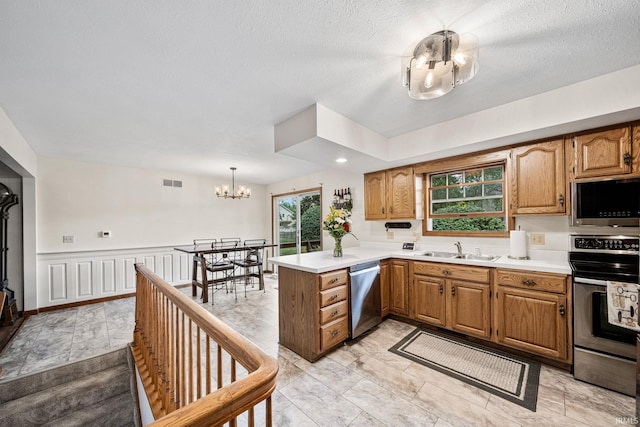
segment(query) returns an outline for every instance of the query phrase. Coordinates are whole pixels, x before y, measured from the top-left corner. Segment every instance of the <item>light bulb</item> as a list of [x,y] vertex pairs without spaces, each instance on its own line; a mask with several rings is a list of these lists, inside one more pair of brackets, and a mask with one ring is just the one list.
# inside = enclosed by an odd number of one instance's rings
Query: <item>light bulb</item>
[[416,57],[415,67],[416,69],[420,69],[427,63],[427,59],[425,55],[420,55],[417,59]]
[[434,80],[434,76],[432,71],[429,71],[426,76],[425,81],[424,83],[426,88],[430,88],[433,86]]
[[461,66],[466,64],[466,58],[463,54],[459,53],[456,53],[453,58],[456,63]]

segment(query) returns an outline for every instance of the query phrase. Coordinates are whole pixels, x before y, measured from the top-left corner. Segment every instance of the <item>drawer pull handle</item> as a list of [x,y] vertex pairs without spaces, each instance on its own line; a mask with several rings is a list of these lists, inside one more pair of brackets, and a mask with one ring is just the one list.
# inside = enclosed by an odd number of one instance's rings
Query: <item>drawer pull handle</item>
[[452,286],[451,290],[452,296],[455,296],[455,291],[456,293],[455,286]]
[[340,279],[336,277],[336,278],[331,279],[330,282],[331,284],[334,283],[338,282],[339,280]]
[[560,305],[559,310],[559,314],[562,316],[566,315],[565,314],[565,309],[564,305]]
[[537,284],[534,280],[528,279],[524,279],[523,278],[522,283],[528,286],[535,286]]
[[335,310],[331,313],[331,317],[334,317],[340,313],[340,311],[336,309],[337,310]]
[[332,337],[336,337],[338,334],[339,336],[340,330],[336,329],[337,330],[333,330],[331,334]]
[[330,301],[336,300],[339,296],[339,294],[335,294],[333,295],[329,298],[329,302]]
[[445,275],[449,275],[452,273],[448,270],[443,270],[442,274],[443,273]]

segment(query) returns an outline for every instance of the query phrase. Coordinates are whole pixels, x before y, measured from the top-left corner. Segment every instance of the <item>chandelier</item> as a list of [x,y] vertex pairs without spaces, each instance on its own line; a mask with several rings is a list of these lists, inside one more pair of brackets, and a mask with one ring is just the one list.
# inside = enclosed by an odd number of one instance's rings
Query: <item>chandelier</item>
[[230,167],[232,174],[232,183],[231,192],[229,192],[229,188],[226,184],[221,187],[217,185],[215,189],[217,197],[228,198],[232,199],[249,198],[251,194],[250,188],[242,186],[239,187],[238,193],[235,192],[235,173],[236,167]]
[[403,57],[403,72],[402,77],[403,85],[407,87],[409,96],[414,99],[423,100],[436,98],[445,95],[455,87],[468,81],[474,77],[478,70],[478,40],[473,34],[464,34],[460,35],[452,31],[444,30],[430,35],[419,42],[413,50],[412,56]]

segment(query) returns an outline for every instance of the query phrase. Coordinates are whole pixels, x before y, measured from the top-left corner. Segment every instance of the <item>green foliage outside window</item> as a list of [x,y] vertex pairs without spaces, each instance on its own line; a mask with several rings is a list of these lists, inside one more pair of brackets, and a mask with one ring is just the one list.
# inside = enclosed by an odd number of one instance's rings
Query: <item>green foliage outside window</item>
[[[507,225],[504,204],[504,170],[503,165],[450,172],[430,176],[430,198],[431,204],[430,215],[432,231],[506,231]],[[487,213],[496,213],[496,216],[486,216]]]

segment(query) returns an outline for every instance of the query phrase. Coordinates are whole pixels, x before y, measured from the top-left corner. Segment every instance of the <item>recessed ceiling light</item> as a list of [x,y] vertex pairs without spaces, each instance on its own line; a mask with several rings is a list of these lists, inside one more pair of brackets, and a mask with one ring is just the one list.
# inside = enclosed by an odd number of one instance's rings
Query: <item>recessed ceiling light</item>
[[338,163],[343,163],[347,162],[347,159],[345,158],[340,157],[342,158],[337,158],[335,161]]

